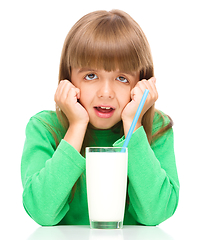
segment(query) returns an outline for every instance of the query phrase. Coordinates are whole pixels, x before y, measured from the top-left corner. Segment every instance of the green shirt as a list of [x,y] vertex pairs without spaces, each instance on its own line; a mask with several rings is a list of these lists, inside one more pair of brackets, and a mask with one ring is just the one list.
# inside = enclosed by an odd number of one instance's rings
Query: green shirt
[[[60,124],[54,111],[43,111],[32,117],[26,127],[26,138],[22,155],[21,172],[23,187],[23,205],[28,214],[39,224],[43,226],[51,226],[60,224],[71,225],[88,225],[89,221],[87,201],[86,184],[86,176],[85,172],[86,164],[85,158],[68,143],[63,138],[66,132]],[[133,225],[139,224],[148,225],[157,225],[171,217],[177,208],[179,196],[179,184],[175,160],[174,150],[173,129],[168,130],[154,141],[150,145],[143,127],[141,127],[133,133],[128,146],[128,176],[127,199],[124,218],[124,224]],[[117,129],[101,130],[89,129],[90,139],[89,146],[112,146],[119,147],[123,145],[124,137],[120,137],[120,131]],[[153,133],[161,128],[163,122],[158,113],[155,113],[153,124]],[[59,144],[57,147],[52,133],[49,129],[52,129],[59,140]],[[73,199],[71,191],[77,181]],[[165,125],[170,120],[165,116]]]

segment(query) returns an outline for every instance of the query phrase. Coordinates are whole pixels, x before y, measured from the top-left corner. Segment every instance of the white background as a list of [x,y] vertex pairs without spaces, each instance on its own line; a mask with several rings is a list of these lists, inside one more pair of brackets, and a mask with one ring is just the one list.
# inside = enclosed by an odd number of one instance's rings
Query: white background
[[158,226],[176,239],[189,238],[193,234],[201,235],[202,218],[203,210],[202,204],[203,200],[202,155],[202,138],[203,134],[202,125],[202,82],[203,30],[202,2],[196,0],[190,1],[176,0],[166,1],[160,0],[118,1],[112,0],[92,1],[66,1],[40,0],[30,1],[0,1],[0,90],[1,116],[0,121],[1,131],[0,146],[1,152],[0,183],[1,190],[0,205],[1,225],[7,233],[6,239],[10,239],[9,234],[20,238],[18,239],[26,239],[39,227],[24,211],[21,198],[22,194],[20,171],[21,156],[25,137],[25,127],[30,117],[41,110],[54,110],[55,105],[53,99],[58,79],[58,70],[62,46],[67,33],[75,22],[85,14],[95,10],[102,10],[121,9],[130,14],[139,24],[145,33],[150,44],[153,56],[159,96],[156,107],[171,116],[174,121],[175,149],[178,171],[181,185],[179,206],[174,216]]

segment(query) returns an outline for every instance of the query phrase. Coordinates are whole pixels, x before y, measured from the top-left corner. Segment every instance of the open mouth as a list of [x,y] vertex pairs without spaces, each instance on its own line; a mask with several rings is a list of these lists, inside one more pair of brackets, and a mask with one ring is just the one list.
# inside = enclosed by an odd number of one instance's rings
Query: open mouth
[[114,110],[113,108],[109,107],[95,107],[97,110],[98,111],[102,113],[108,113]]
[[104,118],[108,118],[112,116],[115,110],[115,109],[109,106],[97,106],[99,107],[94,107],[95,111],[97,115],[98,116]]

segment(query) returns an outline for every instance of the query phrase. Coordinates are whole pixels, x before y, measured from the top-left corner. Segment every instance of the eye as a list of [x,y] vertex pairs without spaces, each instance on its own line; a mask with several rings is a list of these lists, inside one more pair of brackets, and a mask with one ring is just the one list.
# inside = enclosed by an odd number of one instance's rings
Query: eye
[[121,76],[120,76],[115,79],[123,83],[128,83],[129,82],[125,77]]
[[96,74],[90,73],[92,74],[87,74],[85,77],[86,80],[93,80],[98,78]]

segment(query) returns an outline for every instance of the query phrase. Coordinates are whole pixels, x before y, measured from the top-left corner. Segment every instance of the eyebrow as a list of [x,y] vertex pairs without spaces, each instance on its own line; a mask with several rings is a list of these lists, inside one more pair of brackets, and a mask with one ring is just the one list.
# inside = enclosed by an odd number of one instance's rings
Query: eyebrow
[[87,68],[83,68],[79,69],[78,73],[86,72],[87,71],[97,71],[95,69]]
[[127,74],[132,76],[135,77],[137,75],[132,72],[122,72],[118,71],[121,73]]

